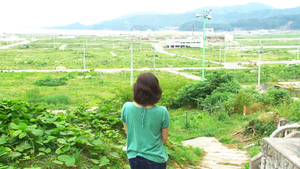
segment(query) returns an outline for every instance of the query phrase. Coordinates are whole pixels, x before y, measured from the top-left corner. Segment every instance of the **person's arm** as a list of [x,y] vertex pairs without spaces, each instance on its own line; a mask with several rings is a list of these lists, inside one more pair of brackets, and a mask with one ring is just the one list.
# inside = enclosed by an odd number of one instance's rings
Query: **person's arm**
[[127,127],[125,122],[123,122],[124,129],[126,134],[127,134]]
[[169,130],[168,128],[163,128],[165,129],[161,129],[161,136],[163,144],[165,143],[168,138],[168,134]]

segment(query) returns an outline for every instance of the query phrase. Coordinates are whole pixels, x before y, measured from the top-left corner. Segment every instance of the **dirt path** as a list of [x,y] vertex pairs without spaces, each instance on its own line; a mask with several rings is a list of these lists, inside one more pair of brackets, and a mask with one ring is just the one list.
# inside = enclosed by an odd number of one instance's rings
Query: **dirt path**
[[193,147],[198,147],[204,150],[206,153],[204,157],[200,166],[197,166],[197,168],[210,169],[239,169],[243,168],[245,163],[249,162],[250,159],[246,151],[241,151],[234,149],[229,149],[226,147],[214,137],[199,137],[194,139],[188,140],[182,142],[185,146],[189,145]]

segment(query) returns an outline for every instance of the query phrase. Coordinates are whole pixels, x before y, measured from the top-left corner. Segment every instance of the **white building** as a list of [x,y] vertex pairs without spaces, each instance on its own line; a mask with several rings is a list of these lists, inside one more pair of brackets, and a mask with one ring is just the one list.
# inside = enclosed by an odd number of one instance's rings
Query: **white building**
[[225,42],[233,42],[233,34],[225,34]]
[[166,48],[178,48],[195,47],[202,47],[203,42],[203,38],[198,39],[194,37],[188,37],[184,39],[182,39],[171,37],[173,38],[166,39],[165,44]]

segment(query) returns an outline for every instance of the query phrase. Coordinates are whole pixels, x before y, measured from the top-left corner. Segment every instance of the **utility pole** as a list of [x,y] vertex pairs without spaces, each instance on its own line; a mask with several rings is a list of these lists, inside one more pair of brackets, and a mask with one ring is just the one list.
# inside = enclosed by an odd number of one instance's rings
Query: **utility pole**
[[83,45],[83,57],[84,67],[84,71],[85,69],[85,53],[84,42]]
[[258,69],[258,86],[260,86],[260,65],[261,55],[260,55],[262,47],[261,44],[261,40],[258,42],[260,43],[259,46],[259,56]]
[[155,69],[155,43],[153,43],[153,52],[154,62],[153,69]]
[[133,40],[131,36],[131,87],[133,84],[133,53],[132,40]]
[[298,47],[297,60],[298,62],[299,56],[299,50],[300,40],[298,40]]
[[241,53],[242,49],[241,48],[241,42],[239,42],[240,46],[240,51],[239,62],[240,64]]
[[53,34],[54,44],[54,50],[55,48],[55,36]]
[[[242,55],[244,59],[244,63],[245,62],[245,58],[243,53],[243,49],[242,51]],[[242,43],[241,41],[241,45],[242,47]]]
[[221,62],[221,41],[220,43],[220,53],[219,58],[219,62]]
[[140,37],[140,51],[141,53],[141,48],[142,44],[141,35]]
[[225,42],[224,50],[225,52],[224,59],[224,63],[226,63],[226,51],[227,43]]

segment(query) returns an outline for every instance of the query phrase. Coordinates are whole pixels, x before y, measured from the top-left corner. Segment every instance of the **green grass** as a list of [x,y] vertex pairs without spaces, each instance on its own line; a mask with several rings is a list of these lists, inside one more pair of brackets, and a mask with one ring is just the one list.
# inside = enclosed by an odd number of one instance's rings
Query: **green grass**
[[[0,73],[0,98],[14,99],[19,100],[31,100],[27,96],[28,92],[37,89],[42,97],[60,95],[62,94],[67,96],[71,99],[70,104],[66,107],[76,107],[82,104],[90,106],[97,106],[100,104],[109,104],[107,103],[116,104],[119,109],[125,100],[120,100],[128,95],[128,100],[132,99],[132,88],[130,85],[130,72],[123,71],[119,73],[114,73],[92,72],[88,73],[76,72],[71,73],[63,72],[50,72],[40,73],[36,72],[30,73],[29,72],[15,73],[11,72],[7,73]],[[160,103],[165,104],[167,103],[169,99],[177,93],[173,90],[177,90],[189,82],[189,80],[179,75],[169,74],[168,72],[158,71],[153,71],[160,81],[160,85],[164,91],[163,97],[161,99]],[[59,78],[67,76],[71,74],[75,77],[66,81],[67,85],[49,87],[47,86],[38,86],[34,84],[37,80],[47,78],[45,77]],[[46,105],[43,103],[39,103],[51,109],[62,108],[66,108],[65,106],[59,107],[59,105]],[[137,71],[134,71],[134,82],[141,72]],[[171,81],[178,81],[174,84],[169,82]],[[102,73],[103,77],[98,74]]]
[[[9,70],[22,69],[55,69],[58,67],[64,67],[67,69],[83,69],[84,64],[83,61],[83,47],[85,47],[85,65],[86,69],[107,68],[129,68],[131,59],[130,40],[127,38],[115,39],[113,42],[111,37],[99,38],[88,39],[87,47],[85,37],[77,37],[74,39],[55,39],[55,45],[53,44],[54,40],[50,39],[40,40],[32,42],[29,44],[17,46],[6,50],[0,50],[0,59],[1,63],[0,70],[4,70],[9,69]],[[133,68],[153,68],[154,57],[152,44],[153,42],[141,42],[138,40],[133,41]],[[176,56],[171,56],[155,52],[155,68],[168,67],[186,67],[191,66],[196,67],[201,64],[201,61],[197,61]],[[64,44],[67,44],[64,50],[57,49]],[[27,45],[31,47],[28,49],[22,48]],[[114,52],[117,56],[112,56],[110,52]],[[209,63],[213,66],[218,66],[220,65]]]
[[[268,82],[277,84],[276,83],[284,81],[291,81],[291,82],[300,80],[300,66],[296,64],[287,66],[286,64],[278,64],[272,65],[262,65],[261,68],[261,73],[260,77],[261,81],[261,84]],[[211,70],[205,70],[205,75],[211,74],[217,71],[223,71],[233,76],[240,83],[244,85],[256,85],[258,80],[258,67],[251,67],[248,69],[233,69]],[[203,75],[202,74],[202,70],[189,69],[185,69],[180,72],[184,72],[199,76]]]
[[[80,72],[66,73],[66,72],[24,73],[0,73],[0,98],[31,101],[29,100],[35,97],[39,98],[37,104],[48,109],[67,109],[84,105],[88,107],[106,105],[110,105],[119,110],[124,102],[132,100],[132,86],[130,86],[130,72],[123,71],[119,73],[92,72]],[[64,67],[68,69],[83,69],[83,46],[88,42],[85,50],[86,60],[86,69],[107,68],[130,68],[130,39],[126,37],[115,37],[113,42],[111,37],[79,36],[74,39],[60,39],[56,36],[54,46],[52,37],[37,36],[36,39],[44,39],[29,43],[30,49],[24,49],[20,46],[0,51],[0,70],[9,69],[56,69],[56,67]],[[180,145],[180,141],[203,136],[213,136],[219,139],[222,143],[235,148],[243,149],[250,142],[244,142],[238,137],[231,137],[232,134],[244,128],[252,120],[260,114],[255,114],[244,116],[240,114],[229,116],[216,110],[211,116],[208,112],[184,108],[168,111],[171,117],[170,130],[170,142]],[[192,81],[181,76],[162,71],[152,71],[158,78],[163,91],[163,96],[158,104],[168,107],[177,96],[177,91]],[[299,66],[295,65],[290,67],[280,64],[268,66],[262,65],[261,82],[296,81],[300,78]],[[133,41],[134,68],[153,67],[153,49],[151,45],[152,41],[141,41],[137,39]],[[196,165],[202,155],[202,150],[189,147],[185,148],[181,146],[173,147],[168,145],[168,150],[173,150],[172,159],[168,168],[172,168],[173,161],[185,165]],[[170,56],[155,52],[155,59],[156,67],[200,67],[203,62],[188,59],[177,56]],[[233,75],[241,84],[257,84],[257,72],[249,72],[258,68],[254,67],[249,69],[236,70],[224,70],[229,74]],[[295,55],[289,53],[289,49],[263,49],[262,60],[288,60],[295,59]],[[74,78],[67,79],[66,85],[50,87],[33,85],[36,81],[47,77],[56,78],[61,78],[71,74]],[[181,49],[167,49],[168,52],[202,59],[202,48],[183,48]],[[205,59],[219,61],[220,46],[207,46]],[[56,168],[46,159],[37,159],[36,164],[26,163],[22,165],[31,167],[45,166],[49,168]],[[228,49],[226,53],[226,62],[238,61],[240,51]],[[250,141],[256,145],[245,149],[252,157],[260,152],[260,143],[259,139]],[[244,51],[245,61],[258,60],[258,49]],[[295,45],[296,40],[287,40],[281,41],[275,40],[273,41],[264,41],[264,45]],[[83,154],[80,159],[83,168],[90,167],[89,158]],[[243,41],[243,45],[258,46],[258,40]],[[185,72],[201,76],[201,70],[182,70]],[[65,100],[71,99],[68,103],[60,104],[54,104],[59,97]],[[221,65],[206,62],[204,66],[211,67],[219,66]],[[289,112],[287,108],[278,107],[282,114]],[[295,37],[300,35],[288,34],[275,37]],[[253,36],[252,39],[271,38],[267,36]],[[141,72],[135,70],[133,76],[134,81]],[[68,44],[64,50],[57,50],[62,44]],[[217,70],[206,70],[205,73],[210,74]],[[222,47],[221,55],[224,62],[224,48]],[[113,52],[118,55],[114,58],[109,52]],[[243,39],[251,39],[246,36],[236,38]],[[186,112],[188,112],[188,121],[186,124]],[[101,78],[99,73],[103,74]],[[46,102],[47,98],[50,104]],[[244,58],[240,58],[242,62]]]

